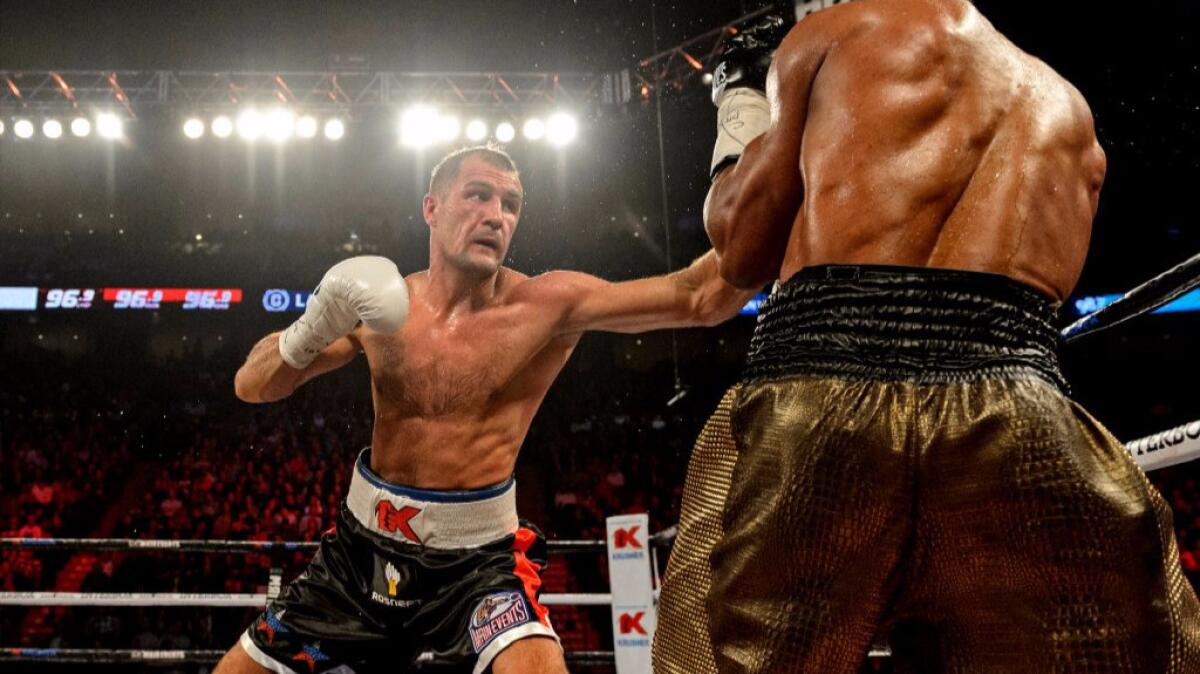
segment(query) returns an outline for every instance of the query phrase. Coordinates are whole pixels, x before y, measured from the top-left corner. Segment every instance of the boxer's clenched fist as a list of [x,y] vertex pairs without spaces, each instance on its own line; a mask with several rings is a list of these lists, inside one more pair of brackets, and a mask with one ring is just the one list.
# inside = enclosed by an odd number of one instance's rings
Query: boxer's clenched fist
[[407,317],[409,302],[407,287],[395,264],[386,258],[377,256],[360,256],[345,260],[330,268],[308,301],[305,313],[282,334],[279,340],[280,355],[290,367],[304,369],[328,344],[352,331],[360,321],[373,331],[384,333],[394,332],[402,327]]

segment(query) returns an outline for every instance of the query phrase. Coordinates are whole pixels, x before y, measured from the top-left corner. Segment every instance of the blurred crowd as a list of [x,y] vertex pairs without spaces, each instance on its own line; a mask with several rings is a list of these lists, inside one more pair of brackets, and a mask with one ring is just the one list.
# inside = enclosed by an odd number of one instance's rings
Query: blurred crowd
[[[333,524],[357,451],[369,442],[372,410],[362,363],[312,383],[281,404],[252,406],[233,399],[231,377],[241,356],[231,350],[161,362],[139,374],[137,385],[113,386],[105,368],[42,354],[0,364],[0,374],[15,385],[0,388],[0,514],[6,537],[92,537],[314,541]],[[606,516],[648,511],[653,532],[677,522],[683,478],[692,443],[731,372],[713,372],[672,407],[665,404],[678,390],[668,369],[592,376],[600,365],[584,357],[556,384],[532,427],[517,469],[523,515],[543,528],[551,539],[603,539]],[[304,569],[309,553],[237,554],[185,554],[167,551],[88,554],[24,550],[0,552],[0,590],[45,590],[263,593],[274,568],[286,582]],[[255,615],[254,609],[51,609],[43,615],[20,607],[1,607],[0,646],[160,649],[227,649]],[[1194,498],[1200,469],[1186,464],[1151,475],[1175,511],[1183,564],[1194,584],[1200,583],[1200,510]],[[611,622],[606,608],[554,607],[552,614],[568,651],[611,649]],[[544,590],[551,592],[605,592],[608,588],[604,554],[553,556]],[[83,580],[72,586],[66,577],[74,554]]]

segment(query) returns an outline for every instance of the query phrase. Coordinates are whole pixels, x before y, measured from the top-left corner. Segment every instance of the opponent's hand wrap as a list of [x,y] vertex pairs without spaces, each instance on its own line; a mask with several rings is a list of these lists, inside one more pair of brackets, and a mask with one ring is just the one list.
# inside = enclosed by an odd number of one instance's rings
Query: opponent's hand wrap
[[345,260],[330,268],[308,301],[304,314],[282,333],[278,342],[281,358],[291,367],[301,369],[309,365],[324,348],[337,339],[351,332],[360,321],[373,331],[384,333],[394,332],[402,327],[407,317],[409,302],[408,292],[402,276],[393,261],[377,256],[360,256]]
[[767,130],[770,120],[770,107],[764,94],[768,72],[776,49],[793,25],[779,16],[771,15],[727,39],[723,47],[721,61],[714,72],[712,88],[712,100],[718,107],[718,137],[710,169],[711,177],[740,157],[746,144]]

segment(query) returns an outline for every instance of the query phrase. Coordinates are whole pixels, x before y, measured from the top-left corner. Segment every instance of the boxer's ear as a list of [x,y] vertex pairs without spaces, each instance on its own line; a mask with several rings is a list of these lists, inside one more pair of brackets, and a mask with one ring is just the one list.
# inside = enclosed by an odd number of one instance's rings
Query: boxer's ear
[[436,227],[436,221],[439,209],[441,205],[440,200],[437,196],[431,193],[427,193],[424,197],[422,206],[423,216],[427,224],[431,228]]

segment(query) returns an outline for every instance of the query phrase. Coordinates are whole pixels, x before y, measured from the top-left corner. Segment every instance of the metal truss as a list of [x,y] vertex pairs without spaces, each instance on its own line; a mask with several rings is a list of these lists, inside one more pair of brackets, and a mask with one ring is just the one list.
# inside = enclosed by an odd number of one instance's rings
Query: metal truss
[[766,7],[738,18],[724,25],[692,38],[674,47],[642,59],[633,72],[633,80],[640,96],[647,99],[655,89],[677,93],[684,91],[690,85],[694,85],[706,73],[711,73],[716,66],[722,37],[735,34],[739,27],[769,13],[781,11],[776,7]]
[[[525,110],[561,106],[578,110],[627,103],[639,97],[647,100],[655,90],[680,93],[715,68],[722,37],[736,33],[739,27],[780,8],[767,6],[644,59],[631,68],[612,73],[472,72],[444,73],[404,72],[372,72],[357,70],[263,72],[241,71],[22,71],[0,70],[0,113],[62,114],[77,109],[121,109],[129,118],[151,108],[173,109],[183,113],[204,113],[246,105],[287,104],[318,113],[341,114],[352,118],[373,108],[399,106],[420,102],[462,109],[510,109],[515,114]],[[837,0],[795,0],[797,18]]]
[[169,108],[188,114],[224,110],[245,105],[283,104],[315,112],[334,113],[353,117],[372,108],[397,106],[418,102],[464,109],[511,109],[515,111],[556,106],[578,109],[620,101],[612,74],[574,73],[528,73],[301,72],[101,71],[0,71],[0,112],[50,114],[101,108],[121,111],[131,118],[150,108]]

